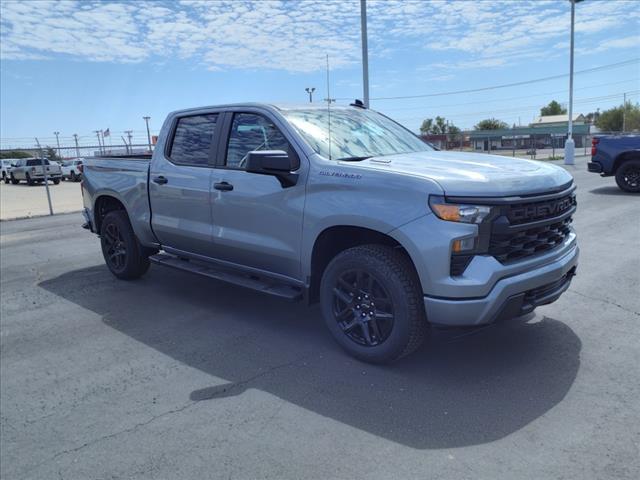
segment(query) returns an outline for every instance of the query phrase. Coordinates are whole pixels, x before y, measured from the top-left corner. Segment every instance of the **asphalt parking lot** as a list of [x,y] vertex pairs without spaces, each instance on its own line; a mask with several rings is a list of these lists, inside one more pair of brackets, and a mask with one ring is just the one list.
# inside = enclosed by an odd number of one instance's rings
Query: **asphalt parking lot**
[[573,479],[597,478],[636,479],[640,474],[640,197],[618,191],[613,179],[586,173],[584,157],[571,171],[577,180],[579,209],[575,221],[582,253],[578,273],[569,291],[556,303],[539,309],[528,317],[474,331],[436,331],[418,353],[387,368],[363,364],[343,354],[323,326],[318,308],[288,303],[228,285],[155,266],[138,282],[116,281],[104,266],[97,239],[80,228],[79,214],[0,223],[0,327],[1,477],[8,479],[39,479],[366,478]]

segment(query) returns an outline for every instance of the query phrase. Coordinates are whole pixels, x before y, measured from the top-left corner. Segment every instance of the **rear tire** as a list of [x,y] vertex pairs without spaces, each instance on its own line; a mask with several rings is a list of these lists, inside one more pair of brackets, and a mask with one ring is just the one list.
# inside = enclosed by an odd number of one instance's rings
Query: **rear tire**
[[54,185],[58,185],[60,183],[60,179],[58,178],[57,178],[53,179],[53,181]]
[[631,160],[628,160],[618,167],[615,176],[616,182],[620,189],[627,192],[636,193],[640,192],[640,159],[635,159]]
[[119,210],[108,212],[102,222],[100,231],[101,245],[104,259],[107,266],[114,276],[121,279],[128,280],[136,279],[145,274],[150,265],[147,252],[140,244],[131,226],[126,212]]
[[336,341],[351,355],[366,362],[375,363],[390,363],[411,353],[421,346],[426,336],[428,326],[425,313],[421,286],[408,257],[394,248],[381,245],[365,245],[351,248],[340,253],[329,263],[323,275],[320,288],[321,307],[326,324]]
[[78,180],[78,178],[75,172],[73,170],[70,174],[70,181],[75,182],[79,181]]

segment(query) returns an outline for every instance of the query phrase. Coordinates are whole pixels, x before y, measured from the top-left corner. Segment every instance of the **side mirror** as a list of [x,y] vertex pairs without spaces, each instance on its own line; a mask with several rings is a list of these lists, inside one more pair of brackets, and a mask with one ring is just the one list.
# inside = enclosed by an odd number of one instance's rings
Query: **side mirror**
[[248,153],[246,167],[246,171],[251,173],[275,176],[280,182],[283,188],[291,187],[297,183],[298,174],[291,171],[298,166],[294,163],[294,159],[287,152],[280,150],[263,150],[261,151],[253,151]]

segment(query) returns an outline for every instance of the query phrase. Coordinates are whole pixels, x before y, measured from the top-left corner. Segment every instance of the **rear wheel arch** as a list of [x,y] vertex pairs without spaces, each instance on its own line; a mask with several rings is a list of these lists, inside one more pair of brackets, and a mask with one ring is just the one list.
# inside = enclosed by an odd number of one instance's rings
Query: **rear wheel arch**
[[620,154],[615,158],[613,166],[612,174],[615,174],[621,165],[627,161],[632,160],[640,160],[640,151],[628,151]]
[[389,235],[376,230],[358,226],[339,225],[326,228],[317,236],[312,249],[311,259],[308,303],[315,303],[319,301],[320,283],[324,272],[332,259],[342,252],[353,247],[365,245],[384,245],[396,249],[407,257],[412,268],[411,274],[418,280],[417,270],[413,261],[407,251],[399,241]]
[[94,204],[94,211],[95,231],[100,233],[102,221],[110,211],[123,211],[128,216],[128,214],[124,205],[120,200],[113,196],[109,195],[101,195],[96,200]]

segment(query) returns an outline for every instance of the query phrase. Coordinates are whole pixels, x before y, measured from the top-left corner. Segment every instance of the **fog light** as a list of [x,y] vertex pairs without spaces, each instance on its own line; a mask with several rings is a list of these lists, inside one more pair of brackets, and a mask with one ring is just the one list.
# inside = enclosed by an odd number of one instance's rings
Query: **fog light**
[[474,250],[476,246],[476,237],[467,237],[469,238],[459,239],[455,240],[452,245],[452,252],[457,253]]

